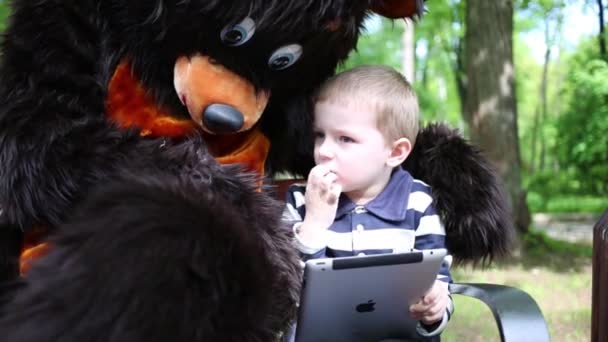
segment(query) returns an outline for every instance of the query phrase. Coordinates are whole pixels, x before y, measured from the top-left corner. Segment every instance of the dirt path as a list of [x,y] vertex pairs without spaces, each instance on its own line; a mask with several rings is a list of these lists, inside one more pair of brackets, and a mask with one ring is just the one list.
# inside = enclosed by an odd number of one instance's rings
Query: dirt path
[[544,214],[541,213],[533,215],[533,227],[538,230],[544,231],[550,236],[554,238],[575,242],[586,242],[591,243],[593,238],[593,228],[595,224],[599,219],[601,215],[599,214]]

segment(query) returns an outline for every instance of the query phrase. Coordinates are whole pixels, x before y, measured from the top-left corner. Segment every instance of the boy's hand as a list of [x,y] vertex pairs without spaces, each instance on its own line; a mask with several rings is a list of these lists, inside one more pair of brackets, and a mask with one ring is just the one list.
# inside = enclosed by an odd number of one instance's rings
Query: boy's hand
[[302,228],[303,233],[307,228],[324,230],[330,227],[335,218],[336,211],[339,197],[342,189],[340,185],[336,183],[337,176],[325,166],[321,165],[316,165],[310,172],[308,177],[305,195],[306,214]]
[[436,280],[431,288],[422,298],[418,303],[410,306],[410,313],[413,318],[420,321],[425,324],[428,325],[438,322],[442,319],[449,301],[448,283],[442,281]]

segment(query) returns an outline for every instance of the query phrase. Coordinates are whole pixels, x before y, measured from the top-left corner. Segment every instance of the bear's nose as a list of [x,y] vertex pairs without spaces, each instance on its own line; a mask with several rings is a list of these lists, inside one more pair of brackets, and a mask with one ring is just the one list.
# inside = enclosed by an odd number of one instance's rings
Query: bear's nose
[[244,118],[241,112],[229,105],[221,104],[211,104],[203,111],[203,122],[207,129],[214,133],[218,134],[235,132],[241,129],[244,123]]

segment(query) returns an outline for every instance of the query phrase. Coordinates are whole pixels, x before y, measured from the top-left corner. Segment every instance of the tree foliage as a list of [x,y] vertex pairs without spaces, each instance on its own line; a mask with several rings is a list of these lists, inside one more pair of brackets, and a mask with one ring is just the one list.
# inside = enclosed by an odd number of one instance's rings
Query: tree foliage
[[6,25],[6,20],[9,14],[9,5],[7,1],[5,0],[0,0],[0,32],[3,32]]
[[567,100],[567,105],[557,121],[557,129],[559,133],[559,142],[556,150],[558,159],[562,168],[568,170],[581,180],[579,191],[600,194],[608,194],[608,81],[608,64],[595,49],[585,48],[571,58],[568,71],[563,90],[563,95]]
[[397,69],[401,69],[401,37],[404,25],[403,21],[392,21],[388,19],[377,16],[371,16],[366,22],[366,27],[365,34],[362,35],[358,43],[357,49],[352,53],[341,69],[348,69],[358,65],[369,64],[380,64],[392,66]]
[[464,93],[466,84],[464,53],[464,1],[458,0],[433,0],[429,5],[429,13],[416,25],[417,63],[418,92],[421,99],[421,105],[427,117],[433,120],[446,121],[453,125],[465,130],[465,126],[462,118]]

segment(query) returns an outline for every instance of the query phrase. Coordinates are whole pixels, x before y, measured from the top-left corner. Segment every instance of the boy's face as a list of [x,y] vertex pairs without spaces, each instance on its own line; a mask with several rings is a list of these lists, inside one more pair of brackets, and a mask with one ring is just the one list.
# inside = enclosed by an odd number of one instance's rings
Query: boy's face
[[391,148],[377,127],[377,115],[371,106],[364,106],[351,103],[338,103],[327,101],[322,101],[315,104],[315,121],[314,128],[315,136],[314,157],[317,165],[322,164],[326,166],[337,175],[337,183],[341,185],[343,193],[360,192],[371,190],[381,191],[390,176],[392,168],[386,163],[391,154]]

